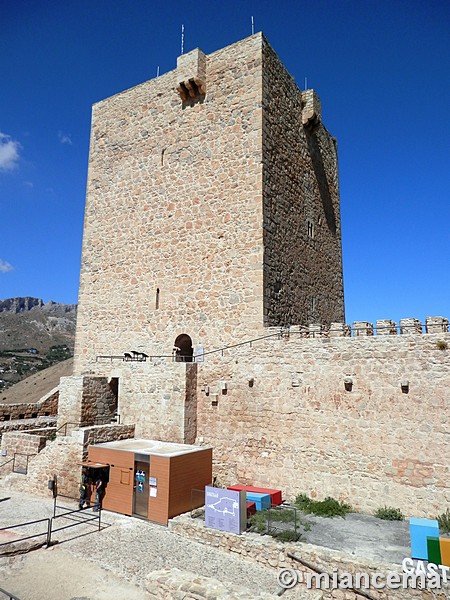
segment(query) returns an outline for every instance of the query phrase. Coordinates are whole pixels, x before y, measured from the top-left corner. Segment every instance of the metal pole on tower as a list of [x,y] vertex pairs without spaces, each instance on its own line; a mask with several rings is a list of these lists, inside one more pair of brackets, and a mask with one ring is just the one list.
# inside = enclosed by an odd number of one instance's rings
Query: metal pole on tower
[[182,24],[181,31],[181,55],[185,54],[184,53],[184,24]]
[[253,36],[254,34],[254,18],[255,17],[251,16],[252,33]]

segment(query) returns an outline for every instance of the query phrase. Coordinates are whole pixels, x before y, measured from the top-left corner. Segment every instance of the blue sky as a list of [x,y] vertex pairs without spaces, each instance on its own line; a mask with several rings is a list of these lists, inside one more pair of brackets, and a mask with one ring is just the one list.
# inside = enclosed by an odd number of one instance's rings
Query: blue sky
[[138,84],[174,68],[180,50],[181,24],[185,26],[185,52],[199,46],[207,54],[250,35],[252,15],[256,31],[262,30],[300,87],[313,87],[321,97],[324,123],[338,141],[340,174],[346,321],[392,319],[438,315],[450,317],[450,33],[450,3],[446,0],[317,0],[313,2],[252,0],[152,2],[148,0],[4,0],[0,2],[0,217],[0,299],[25,295],[67,303],[77,302],[91,113],[91,104]]

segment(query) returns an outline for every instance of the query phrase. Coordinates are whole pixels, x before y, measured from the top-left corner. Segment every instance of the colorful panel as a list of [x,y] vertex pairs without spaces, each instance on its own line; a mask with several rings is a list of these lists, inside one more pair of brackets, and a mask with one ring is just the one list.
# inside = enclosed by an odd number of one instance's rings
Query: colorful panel
[[272,506],[282,504],[282,491],[280,490],[250,486],[239,484],[227,487],[228,489],[235,490],[244,490],[247,492],[252,492],[265,494],[269,494],[271,497],[271,502]]
[[450,538],[444,538],[440,537],[439,540],[440,544],[441,562],[442,565],[450,567]]
[[428,556],[427,537],[435,538],[439,538],[439,529],[437,520],[424,519],[420,518],[410,518],[410,525],[411,553],[412,558],[417,559],[428,560]]
[[270,508],[271,504],[271,499],[269,494],[264,494],[252,492],[246,492],[246,500],[250,502],[255,502],[257,511],[261,511]]
[[248,502],[247,500],[246,504],[247,510],[247,517],[249,517],[256,513],[257,511],[255,502]]
[[437,565],[441,565],[441,558],[440,541],[438,537],[427,537],[427,543],[428,561]]

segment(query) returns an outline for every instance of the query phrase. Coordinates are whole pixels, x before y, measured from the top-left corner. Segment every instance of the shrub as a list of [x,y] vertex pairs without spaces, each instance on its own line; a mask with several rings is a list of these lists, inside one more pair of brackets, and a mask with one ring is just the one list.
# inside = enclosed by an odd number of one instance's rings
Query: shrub
[[267,510],[263,511],[259,511],[250,517],[249,522],[249,531],[255,531],[258,533],[262,533],[266,531],[267,525]]
[[437,517],[439,528],[443,533],[450,533],[450,509],[447,508],[445,512],[438,516]]
[[318,501],[310,499],[304,494],[299,494],[296,498],[294,504],[305,513],[310,513],[318,516],[329,517],[340,516],[344,517],[347,513],[351,512],[351,506],[343,502],[337,500],[331,497],[327,497],[322,501]]
[[436,347],[441,350],[445,350],[448,349],[448,343],[444,340],[437,340],[436,343]]
[[281,531],[275,532],[271,534],[273,538],[277,539],[283,542],[295,542],[300,540],[302,536],[298,533],[292,530],[284,530],[286,531]]
[[385,520],[398,521],[403,521],[405,518],[401,510],[393,507],[384,506],[377,509],[375,513],[375,517]]

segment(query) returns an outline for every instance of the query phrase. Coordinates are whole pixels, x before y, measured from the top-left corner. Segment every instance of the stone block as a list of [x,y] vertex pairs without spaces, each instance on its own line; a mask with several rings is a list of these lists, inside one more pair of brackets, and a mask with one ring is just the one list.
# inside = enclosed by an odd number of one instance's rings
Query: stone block
[[432,317],[426,317],[426,323],[425,327],[426,329],[426,333],[445,333],[449,331],[449,322],[447,318],[436,316]]
[[339,322],[332,322],[330,326],[329,337],[351,337],[351,327],[345,323]]
[[354,337],[358,337],[373,336],[374,332],[373,324],[369,322],[357,321],[359,322],[353,322],[353,333]]
[[413,318],[400,319],[400,332],[403,336],[403,334],[411,334],[415,335],[422,334],[422,326],[421,322],[417,319]]
[[321,104],[320,100],[318,96],[314,90],[310,89],[302,92],[302,121],[303,125],[320,122],[321,118]]
[[393,335],[397,335],[397,325],[394,321],[386,319],[387,320],[376,320],[376,330],[377,336]]
[[198,47],[190,52],[182,55],[177,58],[177,68],[178,90],[182,96],[182,100],[187,100],[189,96],[194,99],[197,94],[204,95],[206,92],[206,56]]

